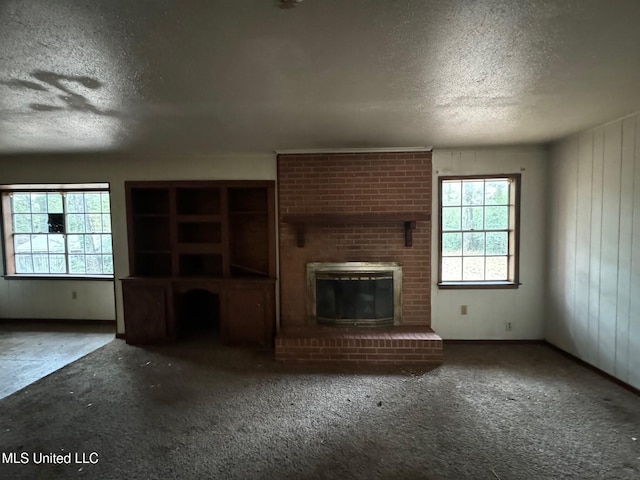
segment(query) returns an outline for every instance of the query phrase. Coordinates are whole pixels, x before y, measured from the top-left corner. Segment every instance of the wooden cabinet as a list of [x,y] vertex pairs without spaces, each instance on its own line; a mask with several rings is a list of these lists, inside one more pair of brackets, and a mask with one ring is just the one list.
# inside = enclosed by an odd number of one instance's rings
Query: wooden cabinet
[[245,283],[232,283],[225,288],[223,307],[223,318],[233,319],[231,321],[223,323],[224,335],[229,343],[236,344],[252,344],[263,345],[270,341],[273,337],[274,298],[273,289],[257,284],[249,285]]
[[170,297],[171,293],[167,282],[149,281],[133,281],[125,279],[123,283],[123,292],[126,339],[127,343],[140,344],[151,344],[165,342],[173,338],[170,322]]
[[[130,274],[137,282],[124,281],[126,338],[129,343],[151,343],[171,339],[180,330],[173,306],[173,292],[195,282],[204,281],[204,289],[220,297],[220,319],[222,336],[231,342],[261,344],[272,342],[275,317],[273,302],[275,283],[275,183],[271,181],[173,181],[169,182],[126,182]],[[164,281],[164,313],[159,310],[160,289],[156,281]],[[145,294],[139,294],[145,284],[149,287]]]

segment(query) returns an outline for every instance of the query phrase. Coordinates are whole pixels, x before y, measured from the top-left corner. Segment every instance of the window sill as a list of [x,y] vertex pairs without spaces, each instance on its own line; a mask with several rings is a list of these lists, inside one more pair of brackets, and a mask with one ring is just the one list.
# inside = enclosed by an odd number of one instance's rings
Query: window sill
[[439,289],[517,289],[521,285],[520,283],[500,281],[494,282],[487,281],[485,282],[441,282],[437,284]]
[[12,275],[3,275],[4,280],[56,280],[54,281],[63,280],[71,280],[75,281],[79,280],[84,281],[114,281],[114,275],[48,275],[26,274],[14,274]]

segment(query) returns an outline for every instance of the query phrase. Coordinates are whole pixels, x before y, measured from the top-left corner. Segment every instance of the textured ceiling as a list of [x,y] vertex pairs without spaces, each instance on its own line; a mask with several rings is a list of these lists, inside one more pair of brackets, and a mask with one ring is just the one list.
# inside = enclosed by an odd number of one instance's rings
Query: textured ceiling
[[278,9],[278,0],[0,0],[0,154],[39,152],[122,151],[263,152],[279,149],[364,148],[407,146],[461,147],[545,142],[640,110],[640,0],[515,1],[511,0],[305,0],[292,9]]

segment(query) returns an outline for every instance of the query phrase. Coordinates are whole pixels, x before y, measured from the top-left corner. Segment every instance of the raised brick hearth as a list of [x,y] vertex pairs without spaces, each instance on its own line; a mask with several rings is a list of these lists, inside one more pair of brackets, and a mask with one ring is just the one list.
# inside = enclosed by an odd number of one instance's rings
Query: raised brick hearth
[[276,360],[288,362],[303,363],[307,362],[320,363],[390,364],[433,365],[441,364],[443,360],[442,339],[428,327],[400,327],[380,329],[348,328],[341,327],[337,328],[296,328],[283,331],[276,339]]
[[[431,229],[429,218],[432,202],[432,175],[431,152],[420,152],[278,155],[278,199],[280,266],[280,323],[276,341],[276,359],[289,362],[342,362],[408,364],[437,364],[442,362],[442,340],[431,329],[430,285]],[[314,262],[395,262],[402,266],[402,285],[401,320],[392,327],[323,327],[309,314],[308,301],[307,265]]]

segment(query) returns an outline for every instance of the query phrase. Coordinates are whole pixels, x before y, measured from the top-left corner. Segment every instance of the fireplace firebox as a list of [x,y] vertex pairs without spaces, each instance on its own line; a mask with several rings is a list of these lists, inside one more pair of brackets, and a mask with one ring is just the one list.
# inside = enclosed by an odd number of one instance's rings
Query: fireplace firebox
[[307,283],[309,320],[311,324],[337,326],[361,326],[366,327],[377,326],[381,327],[401,324],[402,314],[402,268],[399,263],[389,262],[345,262],[339,263],[316,262],[307,264]]

